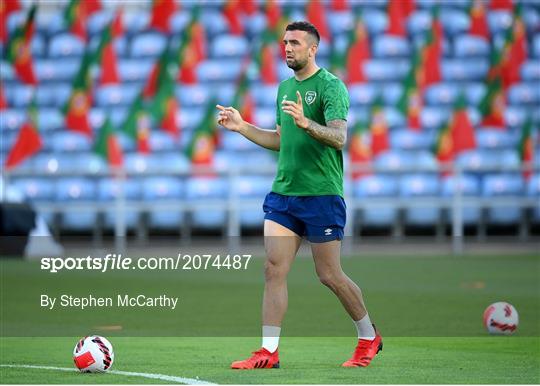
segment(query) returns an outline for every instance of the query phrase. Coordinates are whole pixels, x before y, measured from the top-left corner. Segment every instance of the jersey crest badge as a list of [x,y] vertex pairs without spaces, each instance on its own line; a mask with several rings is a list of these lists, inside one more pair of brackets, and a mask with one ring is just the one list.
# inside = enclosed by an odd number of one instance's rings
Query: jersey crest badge
[[309,105],[311,105],[315,100],[317,95],[315,91],[307,91],[305,95],[305,102]]

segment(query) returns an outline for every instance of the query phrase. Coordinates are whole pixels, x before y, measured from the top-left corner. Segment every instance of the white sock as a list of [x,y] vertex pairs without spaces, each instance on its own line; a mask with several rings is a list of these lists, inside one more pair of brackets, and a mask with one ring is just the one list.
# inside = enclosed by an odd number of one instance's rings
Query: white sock
[[268,326],[262,325],[262,347],[272,353],[276,351],[278,347],[281,328],[276,326]]
[[374,340],[376,335],[375,331],[372,324],[368,314],[366,314],[363,318],[357,321],[353,321],[356,326],[358,334],[358,338],[361,339],[370,340]]

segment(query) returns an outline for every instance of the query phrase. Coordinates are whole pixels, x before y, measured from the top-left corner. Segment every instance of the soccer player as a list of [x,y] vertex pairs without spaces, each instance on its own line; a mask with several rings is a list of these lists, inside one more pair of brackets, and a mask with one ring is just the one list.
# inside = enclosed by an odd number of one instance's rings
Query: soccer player
[[266,196],[263,208],[265,213],[264,230],[265,247],[267,255],[265,266],[265,283],[262,312],[262,348],[245,360],[233,362],[231,368],[236,369],[279,368],[278,346],[282,323],[287,307],[287,275],[300,246],[302,237],[306,237],[310,243],[317,274],[321,282],[333,291],[353,320],[358,332],[358,343],[352,358],[343,363],[343,367],[366,367],[382,348],[382,339],[371,322],[359,288],[342,270],[340,262],[340,251],[346,217],[346,209],[343,197],[343,163],[342,150],[346,142],[349,99],[347,90],[342,81],[326,70],[317,66],[315,59],[320,39],[317,29],[310,22],[298,21],[287,25],[284,40],[287,66],[294,71],[294,76],[280,83],[277,97],[276,130],[265,130],[243,120],[237,108],[219,106],[218,123],[229,130],[237,132],[264,148],[279,151],[278,171],[270,193]]

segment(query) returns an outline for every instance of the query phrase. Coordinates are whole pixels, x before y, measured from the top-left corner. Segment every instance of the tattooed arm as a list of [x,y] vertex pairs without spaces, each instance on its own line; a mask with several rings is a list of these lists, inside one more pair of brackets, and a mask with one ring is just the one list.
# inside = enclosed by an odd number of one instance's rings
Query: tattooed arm
[[332,147],[340,151],[345,145],[347,137],[347,122],[344,120],[333,120],[328,122],[326,127],[313,121],[308,119],[308,126],[304,130],[315,139],[324,144]]

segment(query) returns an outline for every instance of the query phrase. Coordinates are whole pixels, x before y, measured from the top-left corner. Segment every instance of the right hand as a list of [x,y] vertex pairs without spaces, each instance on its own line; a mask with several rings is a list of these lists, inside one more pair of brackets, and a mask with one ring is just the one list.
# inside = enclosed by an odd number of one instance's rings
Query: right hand
[[216,109],[220,110],[217,121],[219,125],[220,125],[231,131],[240,132],[244,126],[244,122],[238,110],[232,107],[224,107],[220,105],[216,105]]

